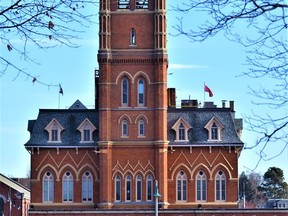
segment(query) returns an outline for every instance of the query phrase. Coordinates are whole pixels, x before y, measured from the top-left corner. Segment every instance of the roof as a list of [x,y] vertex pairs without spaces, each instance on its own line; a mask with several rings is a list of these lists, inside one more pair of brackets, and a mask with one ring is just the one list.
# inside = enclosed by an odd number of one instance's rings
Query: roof
[[[168,139],[171,145],[182,145],[203,146],[207,145],[212,146],[214,145],[219,146],[225,145],[236,146],[243,146],[243,143],[238,136],[237,131],[242,130],[242,119],[236,119],[234,111],[228,108],[217,108],[214,107],[210,108],[178,108],[168,109],[167,129]],[[81,133],[77,129],[86,118],[98,129],[99,127],[99,112],[95,109],[88,109],[78,100],[68,109],[40,109],[36,120],[30,120],[28,123],[28,131],[30,131],[30,138],[24,147],[57,147],[62,148],[69,147],[94,147],[97,145],[99,138],[99,131],[96,129],[93,134],[93,143],[80,143],[81,137]],[[52,143],[47,142],[49,133],[45,129],[47,125],[55,118],[64,129],[61,133],[61,143]],[[222,132],[222,140],[218,141],[208,141],[208,133],[204,126],[212,119],[215,119],[223,127]],[[176,132],[172,128],[173,126],[180,118],[189,124],[191,127],[188,132],[189,141],[185,142],[175,142],[176,136]]]
[[[81,139],[81,133],[78,129],[79,125],[87,118],[97,129],[99,124],[98,119],[98,111],[94,109],[87,109],[81,102],[77,100],[69,109],[40,109],[38,116],[36,120],[29,120],[28,125],[28,130],[30,133],[30,138],[25,145],[25,147],[54,147],[90,147],[95,147],[98,141],[98,129],[93,134],[93,143],[78,144]],[[58,122],[62,125],[64,129],[61,133],[61,144],[57,143],[47,143],[49,133],[44,129],[53,119],[57,119]],[[75,103],[79,103],[79,107],[75,108]]]
[[8,186],[21,193],[23,193],[23,198],[30,199],[30,190],[17,182],[12,180],[12,179],[7,177],[1,173],[0,174],[0,182]]
[[[174,144],[176,145],[180,143],[175,143],[176,135],[175,131],[172,131],[171,129],[173,125],[179,118],[183,118],[186,122],[190,124],[193,128],[188,131],[189,142],[183,143],[181,141],[181,145],[185,144],[188,145],[227,145],[225,144],[234,145],[238,145],[242,146],[243,144],[239,137],[237,133],[238,130],[242,130],[242,119],[234,119],[234,113],[228,108],[193,108],[189,109],[185,108],[186,109],[168,109],[168,120],[167,124],[168,128],[168,139],[172,145]],[[222,141],[208,141],[208,135],[205,125],[214,118],[221,123],[223,127],[222,134]]]

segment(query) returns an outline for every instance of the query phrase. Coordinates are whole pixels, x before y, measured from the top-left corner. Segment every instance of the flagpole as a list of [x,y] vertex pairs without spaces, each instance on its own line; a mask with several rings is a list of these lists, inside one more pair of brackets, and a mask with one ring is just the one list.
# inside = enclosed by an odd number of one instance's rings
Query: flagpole
[[205,100],[205,83],[204,81],[203,91],[204,95],[203,106],[204,108]]
[[60,93],[58,93],[58,109],[60,109]]

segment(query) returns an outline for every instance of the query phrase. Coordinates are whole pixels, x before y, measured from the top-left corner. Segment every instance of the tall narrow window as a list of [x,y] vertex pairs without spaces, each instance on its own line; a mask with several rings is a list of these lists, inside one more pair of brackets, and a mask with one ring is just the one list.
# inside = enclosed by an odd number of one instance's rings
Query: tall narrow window
[[144,83],[143,79],[140,79],[138,82],[138,105],[142,105],[143,107],[144,103]]
[[182,171],[181,170],[177,176],[177,201],[186,201],[187,199],[187,178],[184,172]]
[[215,125],[215,121],[211,127],[211,139],[214,140],[218,140],[218,128],[216,124]]
[[52,126],[52,131],[51,129],[52,136],[51,140],[54,141],[58,141],[58,126],[54,123]]
[[129,133],[128,128],[128,123],[126,119],[125,118],[122,122],[122,136],[125,136],[123,137],[128,136],[128,131]]
[[84,141],[90,141],[90,129],[84,129]]
[[139,120],[138,125],[138,135],[140,136],[144,136],[145,135],[145,131],[144,128],[145,130],[144,120],[140,119],[142,120]]
[[54,181],[53,176],[50,171],[46,172],[43,178],[43,202],[53,202],[54,198]]
[[118,174],[115,178],[115,201],[117,202],[121,201],[121,178]]
[[134,28],[132,28],[130,32],[130,44],[132,45],[136,45],[136,32]]
[[179,131],[179,140],[185,140],[185,126],[184,128],[183,123],[181,123],[178,129]]
[[125,183],[126,185],[126,189],[125,187],[126,193],[126,201],[131,201],[132,199],[131,195],[133,194],[131,192],[132,188],[132,184],[131,186],[132,180],[132,178],[129,174],[128,176],[127,174]]
[[141,201],[142,199],[142,179],[141,175],[137,175],[136,180],[136,201]]
[[73,200],[73,179],[72,175],[68,170],[63,177],[62,185],[62,189],[63,193],[62,192],[63,198],[63,202],[72,202]]
[[122,105],[127,106],[128,106],[129,95],[128,94],[128,87],[129,89],[128,79],[126,78],[125,77],[122,81],[122,96],[121,101],[122,99]]
[[148,175],[146,181],[146,191],[147,201],[152,201],[152,187],[153,189],[152,180],[152,176],[150,175]]
[[197,176],[196,184],[197,194],[197,201],[205,201],[207,200],[206,196],[207,192],[207,181],[205,173],[202,171],[200,171]]
[[219,171],[216,176],[216,201],[226,201],[226,179],[225,174],[221,171]]
[[86,171],[83,176],[82,179],[82,201],[84,202],[88,202],[92,201],[93,187],[93,180],[92,176],[90,172]]

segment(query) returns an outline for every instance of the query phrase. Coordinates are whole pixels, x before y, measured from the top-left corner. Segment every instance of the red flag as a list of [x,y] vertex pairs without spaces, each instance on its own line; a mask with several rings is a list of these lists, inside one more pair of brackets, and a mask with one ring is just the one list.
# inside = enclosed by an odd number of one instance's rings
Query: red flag
[[209,93],[209,97],[212,97],[213,96],[213,92],[211,90],[208,86],[204,85],[204,92],[208,92]]

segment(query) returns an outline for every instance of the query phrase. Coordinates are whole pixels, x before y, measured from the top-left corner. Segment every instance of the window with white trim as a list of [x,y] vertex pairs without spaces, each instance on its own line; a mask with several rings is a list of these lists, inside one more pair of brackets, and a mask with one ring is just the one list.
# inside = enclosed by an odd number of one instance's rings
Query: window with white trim
[[222,139],[222,134],[221,132],[224,128],[222,124],[214,117],[205,125],[205,128],[208,132],[208,141],[221,141]]
[[128,201],[132,201],[132,179],[131,175],[127,175],[125,179],[125,200]]
[[120,202],[121,200],[121,177],[118,175],[116,175],[115,180],[115,200],[116,202]]
[[138,106],[144,106],[145,94],[144,96],[145,88],[143,79],[139,79],[138,84]]
[[122,80],[121,87],[121,102],[122,106],[128,106],[129,96],[129,83],[127,78],[125,78]]
[[148,201],[152,201],[152,193],[153,183],[152,179],[153,180],[151,175],[148,175],[146,179],[146,200]]
[[92,176],[90,172],[87,171],[83,174],[82,179],[82,201],[85,202],[92,202],[93,188],[93,180]]
[[138,122],[138,136],[140,137],[144,137],[145,135],[145,126],[143,118],[142,120],[141,118]]
[[129,133],[128,122],[125,118],[122,122],[122,126],[121,124],[122,128],[122,137],[128,137]]
[[60,123],[54,118],[50,122],[45,128],[45,129],[48,133],[48,142],[59,143],[61,143],[61,133],[64,129]]
[[207,200],[207,179],[205,173],[203,171],[199,171],[198,175],[197,173],[196,182],[196,200],[202,202]]
[[93,133],[96,129],[96,128],[88,118],[86,118],[80,125],[77,129],[78,130],[81,132],[81,139],[80,143],[92,143],[93,141]]
[[54,200],[54,180],[53,176],[51,172],[47,171],[44,176],[43,179],[43,202],[53,202]]
[[141,175],[137,175],[136,180],[136,201],[141,201],[142,199],[142,177]]
[[215,182],[216,180],[215,184],[216,188],[216,201],[222,201],[222,202],[226,201],[226,178],[224,173],[220,169],[216,175]]
[[189,140],[188,131],[192,128],[191,126],[184,118],[180,117],[172,127],[172,128],[176,133],[176,137],[175,142],[188,142]]
[[187,200],[187,177],[185,173],[183,172],[185,171],[180,171],[177,176],[177,201],[186,202]]
[[64,202],[73,202],[73,177],[71,173],[72,172],[67,171],[67,173],[66,171],[63,177],[62,186],[63,203]]

